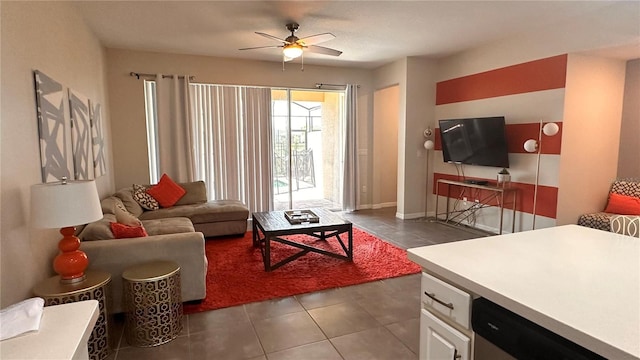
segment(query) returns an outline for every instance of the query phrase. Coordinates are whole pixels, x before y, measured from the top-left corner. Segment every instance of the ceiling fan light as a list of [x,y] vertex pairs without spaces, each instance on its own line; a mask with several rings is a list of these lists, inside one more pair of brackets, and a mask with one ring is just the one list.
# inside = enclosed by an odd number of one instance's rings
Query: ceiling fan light
[[293,44],[289,44],[284,47],[283,49],[283,53],[286,59],[287,58],[293,59],[302,55],[303,50],[301,45],[294,43]]

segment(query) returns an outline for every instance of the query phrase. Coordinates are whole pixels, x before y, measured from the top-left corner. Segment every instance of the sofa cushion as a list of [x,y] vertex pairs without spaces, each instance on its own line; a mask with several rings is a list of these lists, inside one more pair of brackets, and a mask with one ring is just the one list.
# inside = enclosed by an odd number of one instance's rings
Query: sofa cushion
[[239,220],[219,222],[200,223],[194,224],[195,231],[200,232],[204,234],[206,238],[211,237],[221,236],[228,235],[233,235],[237,236],[242,235],[247,231],[247,219],[243,220]]
[[116,219],[117,222],[128,226],[132,226],[136,227],[142,225],[139,219],[130,213],[126,210],[123,204],[116,202],[114,207]]
[[187,205],[192,204],[203,203],[207,202],[207,193],[206,186],[204,181],[194,181],[196,182],[181,183],[177,183],[186,191],[185,195],[176,202],[175,205]]
[[131,226],[127,225],[117,222],[111,222],[110,225],[111,230],[116,239],[128,238],[143,237],[149,236],[146,231],[142,224],[140,224],[137,226]]
[[212,222],[218,222],[238,220],[247,220],[249,215],[248,209],[240,201],[230,200],[216,200],[203,203],[190,205],[174,206],[170,208],[163,208],[159,210],[151,211],[146,212],[139,217],[142,220],[159,219],[173,217],[188,217],[194,224]]
[[611,231],[610,220],[613,215],[608,213],[602,212],[586,214],[580,216],[577,223],[579,225],[596,229],[607,231]]
[[184,217],[173,217],[173,218],[146,220],[142,222],[147,232],[150,236],[191,232],[195,231],[194,227],[192,223],[188,218]]
[[111,222],[116,222],[116,216],[113,214],[105,214],[102,219],[91,223],[87,224],[82,231],[78,236],[82,241],[84,241],[114,239],[114,236],[111,230],[110,225]]
[[133,187],[129,187],[120,190],[114,194],[119,198],[123,203],[126,209],[132,214],[137,217],[141,217],[140,216],[144,211],[144,210],[133,197]]
[[614,193],[622,195],[635,197],[640,199],[640,182],[636,179],[619,179],[614,181],[611,188],[610,193]]
[[114,214],[115,216],[115,204],[118,203],[123,204],[121,200],[115,196],[111,196],[101,200],[101,206],[103,214]]
[[148,189],[147,192],[157,200],[163,208],[173,207],[179,199],[185,195],[186,191],[179,185],[173,181],[170,177],[165,174],[163,174],[159,182],[155,185]]
[[132,189],[133,187],[133,197],[136,202],[143,208],[147,210],[159,210],[160,206],[156,199],[151,196],[147,191],[149,187],[144,185],[133,184]]

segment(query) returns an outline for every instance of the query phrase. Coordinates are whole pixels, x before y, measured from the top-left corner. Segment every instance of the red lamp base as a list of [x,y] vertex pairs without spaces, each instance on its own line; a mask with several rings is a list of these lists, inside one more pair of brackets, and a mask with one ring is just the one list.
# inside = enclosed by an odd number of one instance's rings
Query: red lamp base
[[80,244],[79,238],[74,235],[75,231],[75,227],[65,227],[60,230],[60,232],[63,236],[58,245],[60,252],[56,257],[53,264],[54,270],[60,275],[62,283],[72,283],[84,281],[85,277],[84,272],[88,266],[88,259],[85,253],[79,250]]

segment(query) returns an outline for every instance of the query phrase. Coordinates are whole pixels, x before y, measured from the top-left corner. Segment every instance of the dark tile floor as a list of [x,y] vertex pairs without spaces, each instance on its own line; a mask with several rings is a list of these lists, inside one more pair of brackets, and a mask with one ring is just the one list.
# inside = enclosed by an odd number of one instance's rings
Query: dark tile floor
[[[418,346],[420,297],[420,274],[311,293],[184,316],[183,323],[184,329],[180,336],[167,344],[151,348],[140,348],[129,346],[123,336],[123,322],[121,318],[115,324],[115,348],[109,356],[109,360],[146,359],[193,359],[334,360],[417,359]],[[427,220],[402,220],[395,218],[395,207],[376,210],[363,210],[342,215],[359,227],[404,249],[479,237],[484,235],[467,229],[454,228]]]

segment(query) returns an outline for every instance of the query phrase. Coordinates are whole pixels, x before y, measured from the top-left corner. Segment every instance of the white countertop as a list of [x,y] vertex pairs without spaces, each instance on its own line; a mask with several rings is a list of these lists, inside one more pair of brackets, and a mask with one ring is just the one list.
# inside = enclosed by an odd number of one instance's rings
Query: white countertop
[[40,329],[36,332],[27,333],[17,337],[0,342],[0,359],[75,359],[88,357],[87,350],[87,342],[99,315],[98,309],[99,303],[95,300],[88,300],[60,305],[44,307],[42,318],[40,324]]
[[408,249],[408,257],[430,273],[488,299],[592,351],[610,359],[640,359],[640,239],[574,225],[568,225],[550,228]]

